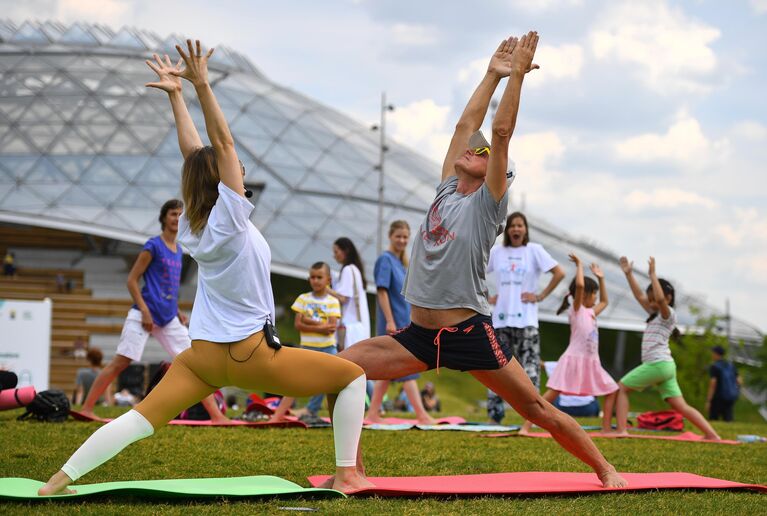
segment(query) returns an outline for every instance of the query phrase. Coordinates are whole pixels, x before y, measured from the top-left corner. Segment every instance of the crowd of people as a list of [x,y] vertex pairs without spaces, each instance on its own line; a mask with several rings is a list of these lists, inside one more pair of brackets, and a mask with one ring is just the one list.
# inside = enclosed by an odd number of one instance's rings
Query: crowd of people
[[[125,322],[117,355],[95,378],[83,406],[91,415],[96,401],[119,371],[140,357],[149,334],[154,335],[174,358],[168,371],[150,393],[131,410],[95,431],[40,490],[40,494],[69,493],[67,486],[138,440],[149,437],[183,409],[211,396],[216,389],[231,385],[285,395],[275,418],[285,417],[294,397],[313,397],[308,410],[316,414],[326,394],[333,425],[337,469],[326,485],[346,493],[369,486],[359,445],[368,380],[376,381],[366,419],[379,419],[382,398],[390,380],[402,383],[402,391],[422,422],[431,422],[429,411],[440,408],[433,384],[419,393],[416,381],[422,371],[444,368],[467,372],[489,389],[489,417],[500,420],[505,401],[530,423],[546,429],[563,448],[592,468],[605,488],[628,485],[575,420],[550,403],[556,395],[605,396],[604,431],[611,431],[612,405],[616,407],[617,432],[625,432],[630,392],[658,385],[663,399],[697,425],[709,439],[719,438],[700,413],[686,404],[676,381],[676,369],[668,344],[675,327],[674,288],[656,275],[654,258],[649,260],[650,286],[642,291],[634,278],[630,261],[620,260],[633,294],[649,316],[642,344],[643,363],[616,382],[600,365],[596,317],[609,303],[600,267],[590,266],[598,281],[586,277],[579,257],[570,255],[577,270],[562,308],[571,322],[571,342],[549,377],[546,395],[539,394],[540,345],[537,304],[551,294],[566,272],[541,246],[531,242],[527,221],[521,212],[506,217],[514,171],[509,159],[509,144],[516,125],[523,80],[532,70],[539,36],[534,32],[503,40],[492,55],[487,70],[458,121],[443,164],[441,181],[408,255],[411,228],[400,220],[390,225],[390,247],[377,259],[374,271],[378,303],[376,335],[371,338],[365,268],[351,239],[338,238],[332,252],[342,271],[334,282],[327,263],[315,262],[308,271],[309,291],[299,296],[291,306],[301,338],[301,348],[284,347],[276,334],[269,245],[250,219],[253,208],[243,181],[245,173],[226,120],[208,80],[207,62],[214,50],[203,51],[199,41],[177,49],[182,59],[175,66],[167,55],[146,62],[159,78],[146,86],[166,91],[174,117],[184,163],[181,175],[182,200],[165,203],[159,216],[163,234],[148,241],[130,273],[127,287],[136,302]],[[198,286],[188,330],[177,306],[181,243],[198,264]],[[181,78],[193,85],[211,144],[204,147],[184,102]],[[491,141],[479,131],[500,81],[507,78],[492,124]],[[498,279],[498,299],[488,299],[486,273],[493,271]],[[539,277],[545,273],[552,275],[546,287],[538,291]],[[217,408],[205,406],[215,419]],[[493,246],[502,232],[503,245]]]

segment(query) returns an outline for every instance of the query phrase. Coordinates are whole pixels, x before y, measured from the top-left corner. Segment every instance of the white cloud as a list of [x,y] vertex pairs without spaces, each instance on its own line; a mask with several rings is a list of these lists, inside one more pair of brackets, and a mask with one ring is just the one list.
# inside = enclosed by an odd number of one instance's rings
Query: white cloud
[[[727,245],[731,247],[739,247],[745,244],[767,244],[767,217],[761,216],[755,208],[741,209],[743,208],[736,208],[734,214],[734,221],[730,223],[721,223],[716,225],[714,229],[715,233],[722,238]],[[767,261],[767,255],[763,258]]]
[[133,10],[134,5],[128,0],[59,0],[57,21],[68,23],[85,20],[93,19],[95,12],[99,22],[110,25],[116,29],[126,24],[126,14]]
[[602,60],[613,59],[635,67],[635,76],[648,87],[661,94],[684,93],[704,93],[710,91],[712,75],[717,71],[718,58],[710,46],[721,34],[719,29],[688,17],[680,8],[669,7],[664,0],[649,0],[642,2],[625,2],[611,6],[595,25],[590,35],[591,49],[597,59]]
[[732,130],[733,137],[755,142],[767,140],[767,127],[756,121],[744,121],[735,125]]
[[632,137],[614,144],[614,149],[618,157],[623,160],[643,163],[659,161],[668,161],[686,167],[700,168],[722,159],[729,153],[729,140],[725,138],[713,142],[705,136],[698,120],[683,111],[677,115],[677,119],[664,134],[648,133]]
[[752,8],[756,13],[761,14],[767,13],[767,0],[750,0],[750,5],[751,3]]
[[530,86],[536,87],[549,80],[570,79],[574,79],[579,77],[584,62],[582,47],[576,44],[566,44],[559,46],[554,46],[544,45],[537,48],[534,62],[541,66],[541,70],[533,71],[525,81]]
[[698,206],[709,209],[718,207],[718,202],[714,200],[686,190],[675,188],[657,188],[652,190],[632,190],[625,198],[625,203],[628,208],[637,211],[648,208],[677,209],[692,206]]
[[527,0],[515,0],[512,2],[515,9],[535,13],[539,13],[556,9],[558,10],[569,7],[581,6],[583,4],[582,0],[537,0],[533,1]]
[[423,25],[402,23],[396,23],[391,29],[392,41],[397,44],[408,46],[426,46],[435,44],[438,40],[438,32],[435,27]]
[[469,83],[473,84],[478,82],[483,77],[487,70],[489,62],[489,58],[482,57],[474,60],[459,70],[457,77],[460,83]]
[[423,99],[397,108],[388,118],[391,129],[391,135],[394,139],[419,151],[423,154],[439,163],[443,161],[446,152],[452,135],[448,118],[450,107],[437,104],[433,99]]
[[552,196],[551,186],[559,175],[556,166],[563,156],[566,150],[566,146],[560,135],[553,131],[523,134],[512,138],[510,157],[514,160],[517,174],[513,189],[515,193],[523,194],[533,202],[544,202]]

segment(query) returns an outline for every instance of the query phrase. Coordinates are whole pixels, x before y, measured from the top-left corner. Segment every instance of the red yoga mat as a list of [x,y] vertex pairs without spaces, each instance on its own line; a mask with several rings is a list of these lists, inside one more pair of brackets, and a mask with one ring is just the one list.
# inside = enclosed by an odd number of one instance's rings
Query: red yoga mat
[[[237,420],[232,420],[227,423],[214,423],[209,420],[190,420],[177,419],[169,421],[168,425],[203,427],[231,427],[235,426],[254,427],[281,428],[291,427],[298,428],[308,428],[305,424],[297,420],[293,421],[275,422],[262,421],[252,422]],[[108,423],[113,419],[94,418],[70,409],[70,416],[79,421]]]
[[29,404],[34,398],[36,394],[35,388],[32,386],[20,387],[22,388],[7,389],[0,391],[0,410],[6,410],[18,408]]
[[[412,424],[414,425],[419,424],[415,419],[409,419],[392,417],[390,418],[384,418],[379,422],[374,422],[366,420],[362,423],[365,425],[380,424],[389,425]],[[435,424],[462,424],[466,422],[465,418],[454,416],[450,416],[437,419]]]
[[[367,477],[377,487],[358,491],[354,495],[402,496],[456,495],[471,496],[484,495],[590,493],[668,489],[748,489],[767,493],[767,486],[740,483],[681,472],[647,473],[621,473],[630,485],[624,488],[604,488],[594,473],[548,472],[516,472],[469,475],[406,477]],[[308,479],[311,485],[316,487],[330,477],[326,476],[313,476]]]
[[[704,439],[702,436],[689,431],[676,435],[631,434],[627,436],[607,435],[596,432],[591,432],[588,434],[592,437],[611,439],[650,439],[689,442],[698,442],[720,444],[738,445],[743,443],[733,440],[721,440],[717,441]],[[536,432],[525,435],[521,435],[514,433],[491,433],[479,435],[477,437],[490,438],[513,437],[551,438],[551,434],[543,432]]]

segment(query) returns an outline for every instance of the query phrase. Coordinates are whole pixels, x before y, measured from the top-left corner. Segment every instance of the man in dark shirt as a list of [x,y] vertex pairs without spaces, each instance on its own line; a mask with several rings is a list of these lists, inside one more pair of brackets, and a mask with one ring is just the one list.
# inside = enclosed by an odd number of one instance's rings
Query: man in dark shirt
[[711,349],[713,364],[709,367],[710,380],[707,398],[706,409],[708,411],[710,420],[717,420],[721,418],[728,422],[733,420],[733,407],[739,396],[742,380],[733,363],[724,359],[726,351],[720,346],[716,346]]

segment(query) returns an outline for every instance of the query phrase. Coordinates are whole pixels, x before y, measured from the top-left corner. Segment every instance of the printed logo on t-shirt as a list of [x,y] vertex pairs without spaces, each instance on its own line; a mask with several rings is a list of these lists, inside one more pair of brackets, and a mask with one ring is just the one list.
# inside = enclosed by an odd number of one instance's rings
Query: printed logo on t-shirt
[[439,212],[439,202],[435,202],[430,210],[428,219],[430,229],[427,231],[425,230],[421,232],[421,236],[424,242],[430,242],[434,245],[440,246],[449,241],[455,240],[455,232],[451,232],[442,225],[442,218]]
[[305,304],[306,311],[305,315],[309,316],[312,320],[317,321],[327,321],[328,317],[327,317],[325,309],[325,305],[321,303],[310,303]]
[[513,283],[515,285],[522,285],[528,269],[522,258],[520,257],[508,256],[508,262],[505,267],[501,271],[501,286],[507,286]]

